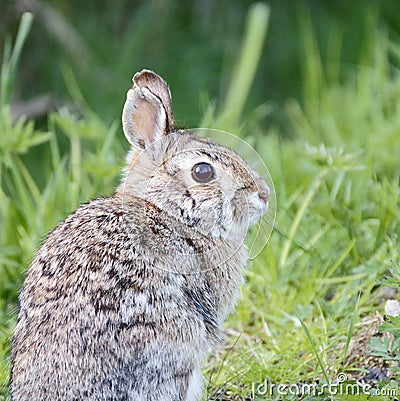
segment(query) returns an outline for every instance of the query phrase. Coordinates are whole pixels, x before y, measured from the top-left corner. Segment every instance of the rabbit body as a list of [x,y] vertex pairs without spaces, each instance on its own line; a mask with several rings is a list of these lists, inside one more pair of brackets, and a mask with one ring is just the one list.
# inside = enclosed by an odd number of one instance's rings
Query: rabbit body
[[[20,297],[20,312],[13,340],[12,359],[11,395],[13,401],[79,401],[194,401],[200,398],[202,390],[200,362],[221,337],[221,324],[236,302],[242,280],[242,270],[247,262],[247,252],[243,239],[248,225],[266,211],[266,205],[258,197],[260,180],[253,171],[240,169],[243,162],[237,155],[221,146],[183,131],[175,131],[169,101],[169,92],[164,82],[154,73],[145,71],[136,76],[135,85],[124,110],[125,117],[134,121],[124,121],[124,131],[133,146],[128,158],[124,181],[113,196],[95,200],[80,207],[52,231],[34,258],[28,270]],[[221,176],[217,187],[217,178],[209,184],[189,185],[191,167],[199,158],[216,164],[214,168]],[[247,219],[239,211],[244,198],[249,202]],[[238,196],[222,196],[227,191],[224,184]],[[159,134],[164,140],[157,143],[153,137]],[[140,132],[150,137],[140,137]]]
[[[236,252],[233,262],[224,265],[224,273],[205,268],[216,262],[198,253],[196,247],[208,245],[188,241],[173,229],[177,222],[153,205],[139,198],[124,199],[124,211],[118,196],[95,201],[80,208],[53,231],[36,256],[27,274],[21,298],[21,312],[14,338],[13,383],[15,400],[172,400],[185,400],[189,386],[197,396],[199,391],[199,363],[204,354],[219,337],[219,325],[236,297],[241,278],[240,269],[245,264],[245,252]],[[194,270],[202,263],[205,271],[195,274],[180,274],[176,271]],[[181,249],[182,256],[177,260],[170,247]],[[219,251],[231,254],[228,243]],[[176,266],[175,273],[170,267]]]

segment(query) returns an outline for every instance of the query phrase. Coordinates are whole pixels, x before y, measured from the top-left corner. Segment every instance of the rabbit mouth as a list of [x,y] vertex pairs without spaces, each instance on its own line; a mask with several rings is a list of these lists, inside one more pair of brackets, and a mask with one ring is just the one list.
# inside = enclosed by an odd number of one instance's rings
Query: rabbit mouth
[[256,224],[259,218],[267,212],[269,208],[269,200],[268,198],[269,192],[266,194],[259,192],[257,193],[253,193],[248,196],[249,222],[249,226]]

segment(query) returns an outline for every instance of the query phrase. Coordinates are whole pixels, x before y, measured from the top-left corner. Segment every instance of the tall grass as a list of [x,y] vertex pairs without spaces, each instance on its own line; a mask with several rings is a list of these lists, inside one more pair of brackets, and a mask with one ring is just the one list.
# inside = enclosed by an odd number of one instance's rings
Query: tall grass
[[[203,117],[203,125],[235,130],[255,146],[269,168],[277,190],[278,206],[275,230],[265,250],[248,268],[240,304],[226,325],[228,343],[210,361],[205,370],[209,398],[231,400],[239,396],[250,397],[253,383],[260,383],[267,378],[276,383],[292,383],[331,379],[346,367],[342,366],[349,340],[360,323],[360,317],[376,308],[370,302],[376,282],[392,265],[400,262],[399,253],[400,213],[399,206],[400,184],[399,158],[400,154],[400,74],[391,62],[400,52],[400,47],[373,26],[359,66],[343,66],[340,59],[340,44],[334,34],[329,66],[322,62],[310,22],[302,24],[300,38],[303,45],[303,100],[287,100],[285,112],[294,132],[292,139],[282,139],[281,133],[273,127],[267,132],[262,131],[260,121],[270,110],[270,104],[264,104],[249,112],[243,111],[265,36],[269,14],[266,5],[258,4],[251,9],[241,55],[233,71],[230,89],[224,103],[211,105]],[[12,124],[7,94],[0,105],[0,278],[0,382],[3,386],[1,396],[5,397],[9,366],[7,361],[11,336],[16,316],[17,295],[30,259],[48,231],[82,202],[112,192],[124,155],[117,139],[119,124],[106,125],[83,101],[72,74],[65,68],[66,83],[82,111],[82,119],[66,108],[49,116],[47,132],[39,131],[30,120]],[[1,89],[9,93],[17,64],[9,52],[3,59]],[[31,155],[40,155],[41,178],[33,174]],[[21,22],[20,35],[28,30],[28,22]],[[15,45],[17,54],[23,46]]]
[[[209,368],[211,399],[233,399],[233,393],[249,398],[253,384],[265,382],[293,384],[300,382],[334,381],[338,374],[351,368],[343,365],[349,342],[360,323],[361,317],[377,309],[382,312],[383,305],[374,306],[371,301],[377,279],[385,275],[390,267],[400,263],[399,243],[400,223],[400,73],[392,63],[399,47],[374,25],[370,25],[370,31],[376,33],[368,37],[360,66],[349,66],[341,63],[339,50],[327,65],[322,62],[310,21],[301,24],[301,39],[304,49],[302,102],[292,99],[287,101],[285,110],[295,132],[291,140],[282,140],[279,132],[272,128],[264,135],[256,134],[256,148],[269,168],[277,190],[277,217],[275,230],[264,252],[249,268],[241,302],[227,325],[231,345],[215,358],[221,366],[217,369]],[[340,42],[331,46],[340,50]]]

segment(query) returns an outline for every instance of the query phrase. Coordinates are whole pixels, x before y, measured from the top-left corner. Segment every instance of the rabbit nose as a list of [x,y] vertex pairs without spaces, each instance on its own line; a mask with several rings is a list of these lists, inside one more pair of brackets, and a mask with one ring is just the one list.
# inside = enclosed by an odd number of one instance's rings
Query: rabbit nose
[[260,199],[266,203],[269,199],[270,191],[267,185],[264,180],[260,179],[259,178],[256,182],[258,189],[258,195]]

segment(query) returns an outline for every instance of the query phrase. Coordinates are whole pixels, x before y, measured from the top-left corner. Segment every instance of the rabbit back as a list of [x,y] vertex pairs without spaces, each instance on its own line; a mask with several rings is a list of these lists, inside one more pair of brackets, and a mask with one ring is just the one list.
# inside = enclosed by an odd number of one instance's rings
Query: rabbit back
[[[100,400],[184,400],[190,384],[198,374],[200,358],[219,338],[219,299],[214,295],[209,276],[213,272],[208,270],[194,274],[179,274],[179,269],[189,269],[200,264],[199,258],[204,258],[193,243],[172,230],[170,218],[152,205],[141,199],[133,198],[129,201],[114,197],[99,199],[80,208],[53,230],[35,257],[29,269],[20,298],[21,309],[13,341],[13,364],[12,387],[14,400],[71,400],[75,399]],[[178,250],[181,255],[179,263],[171,249]],[[175,260],[177,270],[171,271],[171,260]]]

